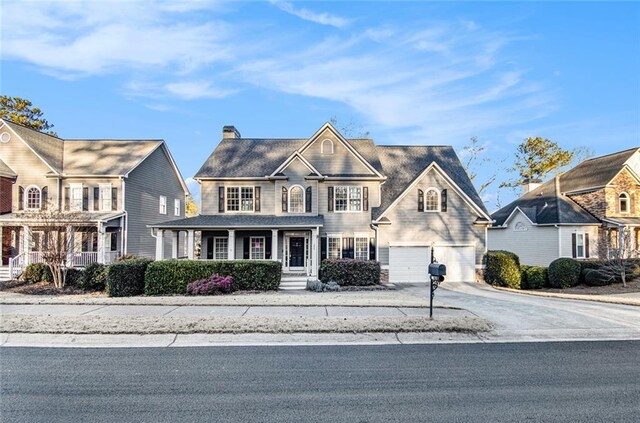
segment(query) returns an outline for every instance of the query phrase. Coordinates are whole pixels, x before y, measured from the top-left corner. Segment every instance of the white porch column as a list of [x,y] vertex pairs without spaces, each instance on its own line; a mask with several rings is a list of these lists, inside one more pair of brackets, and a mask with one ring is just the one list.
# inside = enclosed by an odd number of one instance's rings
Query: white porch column
[[172,258],[174,259],[178,258],[178,254],[179,236],[179,231],[172,231],[172,250],[171,255],[172,253]]
[[160,229],[158,229],[156,235],[156,261],[163,260],[164,258],[164,231]]
[[278,247],[279,249],[278,240],[278,229],[272,229],[272,260],[277,261],[278,261],[278,251],[279,253]]
[[30,250],[31,238],[30,234],[29,227],[25,225],[22,229],[23,229],[22,244],[22,248],[21,252],[25,253],[24,254],[24,262],[25,266],[29,264],[30,264]]
[[320,229],[316,228],[311,230],[311,276],[318,277],[318,246],[319,230]]
[[97,262],[100,263],[105,264],[105,231],[101,222],[100,221],[97,225]]
[[187,256],[189,260],[193,260],[195,258],[194,253],[195,234],[195,230],[188,230],[187,233]]
[[229,228],[228,233],[228,260],[235,260],[235,230]]

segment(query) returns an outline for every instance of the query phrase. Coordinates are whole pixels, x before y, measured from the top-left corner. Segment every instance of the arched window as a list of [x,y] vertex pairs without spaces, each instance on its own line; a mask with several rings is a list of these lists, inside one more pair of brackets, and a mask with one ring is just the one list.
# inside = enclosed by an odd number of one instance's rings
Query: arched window
[[322,141],[321,146],[321,154],[333,154],[334,152],[334,148],[333,141],[329,139],[326,139]]
[[619,196],[619,209],[621,213],[629,213],[630,209],[630,201],[629,196],[628,194],[623,192]]
[[31,186],[27,188],[26,192],[25,205],[25,209],[40,209],[41,205],[41,190],[35,186]]
[[289,191],[289,213],[305,213],[304,194],[304,189],[300,186],[292,186]]
[[425,211],[439,211],[439,195],[438,190],[432,188],[427,190],[425,197]]

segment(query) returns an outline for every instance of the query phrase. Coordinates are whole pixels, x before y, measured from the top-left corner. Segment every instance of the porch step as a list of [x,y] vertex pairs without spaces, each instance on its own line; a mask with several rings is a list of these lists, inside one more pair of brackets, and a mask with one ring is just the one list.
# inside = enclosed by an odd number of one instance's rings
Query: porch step
[[299,275],[293,276],[288,275],[281,277],[281,281],[279,287],[280,290],[306,290],[307,280],[310,277],[304,276],[297,276]]
[[9,270],[8,266],[0,266],[0,281],[8,281],[12,278],[10,278]]

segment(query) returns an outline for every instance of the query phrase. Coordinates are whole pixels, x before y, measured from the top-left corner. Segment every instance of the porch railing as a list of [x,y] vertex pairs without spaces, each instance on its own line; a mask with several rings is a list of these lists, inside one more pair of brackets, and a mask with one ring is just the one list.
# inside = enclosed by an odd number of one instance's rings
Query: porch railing
[[105,252],[105,263],[103,264],[109,264],[114,262],[117,258],[121,256],[121,255],[120,251],[109,251]]
[[10,278],[13,279],[17,278],[22,272],[25,266],[25,261],[26,257],[24,253],[21,253],[9,259],[9,270]]
[[68,261],[68,267],[84,267],[90,264],[98,261],[98,252],[80,252],[78,253],[73,253]]

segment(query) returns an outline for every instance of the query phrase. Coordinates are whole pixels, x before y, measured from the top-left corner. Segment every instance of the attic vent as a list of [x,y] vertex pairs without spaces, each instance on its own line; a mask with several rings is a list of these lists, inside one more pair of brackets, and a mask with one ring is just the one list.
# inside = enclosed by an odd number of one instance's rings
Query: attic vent
[[2,132],[2,134],[0,134],[0,142],[4,143],[8,143],[10,141],[11,137],[11,135],[7,132]]

